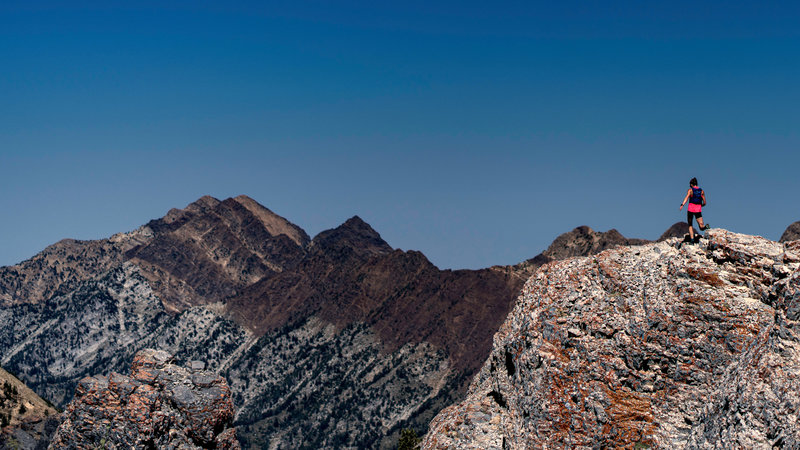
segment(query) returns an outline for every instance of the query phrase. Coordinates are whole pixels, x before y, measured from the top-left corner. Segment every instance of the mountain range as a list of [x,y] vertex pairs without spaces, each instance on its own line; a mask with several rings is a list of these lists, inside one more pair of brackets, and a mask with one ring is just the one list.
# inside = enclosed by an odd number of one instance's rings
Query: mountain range
[[[167,351],[178,361],[202,360],[228,380],[237,411],[236,424],[244,447],[299,448],[371,447],[392,448],[404,427],[424,433],[431,419],[443,408],[464,398],[469,384],[491,352],[493,336],[508,315],[525,281],[545,262],[588,255],[621,245],[639,245],[650,241],[625,238],[615,230],[600,233],[583,226],[557,238],[545,252],[521,264],[476,270],[439,270],[421,252],[395,250],[358,216],[311,239],[302,229],[245,196],[220,200],[206,196],[181,209],[174,209],[134,231],[95,241],[62,240],[22,263],[0,269],[0,362],[38,393],[62,408],[69,402],[81,377],[126,370],[137,351],[149,347]],[[686,232],[684,222],[672,226],[661,239]]]

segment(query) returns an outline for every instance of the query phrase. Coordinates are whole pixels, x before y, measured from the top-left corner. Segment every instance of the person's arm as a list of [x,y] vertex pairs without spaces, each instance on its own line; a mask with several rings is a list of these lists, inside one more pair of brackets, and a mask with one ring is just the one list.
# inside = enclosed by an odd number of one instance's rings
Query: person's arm
[[702,206],[706,206],[706,199],[704,191],[701,191],[702,199]]
[[679,210],[683,210],[682,209],[685,204],[689,199],[691,195],[691,189],[689,189],[683,201],[680,206]]

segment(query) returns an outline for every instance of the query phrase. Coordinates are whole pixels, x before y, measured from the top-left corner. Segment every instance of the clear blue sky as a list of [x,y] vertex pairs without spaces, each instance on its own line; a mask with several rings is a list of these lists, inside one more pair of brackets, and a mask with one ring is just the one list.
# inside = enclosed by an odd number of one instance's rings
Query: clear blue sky
[[686,218],[678,209],[690,177],[697,176],[710,201],[703,215],[711,225],[777,239],[788,224],[800,219],[800,7],[797,2],[455,2],[420,1],[386,2],[226,2],[128,2],[2,2],[0,12],[0,266],[19,262],[62,238],[97,239],[134,228],[206,194],[221,198],[245,193],[314,235],[359,214],[394,247],[420,250],[441,268],[474,268],[519,262],[540,253],[557,235],[584,223],[598,230],[616,228],[628,237],[657,238],[670,224]]

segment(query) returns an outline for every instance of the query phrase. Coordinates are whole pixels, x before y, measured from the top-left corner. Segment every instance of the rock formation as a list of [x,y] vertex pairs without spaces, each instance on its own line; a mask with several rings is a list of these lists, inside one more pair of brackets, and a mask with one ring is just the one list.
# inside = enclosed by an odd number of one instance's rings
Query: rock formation
[[635,247],[617,247],[594,256],[574,258],[545,265],[528,280],[514,308],[494,338],[492,353],[470,385],[466,399],[439,412],[423,442],[423,448],[719,448],[799,448],[800,440],[797,416],[800,400],[800,241],[780,243],[714,228],[700,244],[678,247],[678,239]]
[[240,449],[235,429],[231,425],[234,413],[230,390],[224,379],[210,371],[203,370],[204,362],[192,361],[188,367],[173,365],[169,353],[148,349],[138,352],[132,364],[130,377],[113,372],[107,376],[89,377],[82,379],[49,448],[54,449],[76,448],[137,449],[173,448],[190,449]]
[[787,242],[792,240],[796,240],[800,239],[800,221],[799,221],[792,224],[788,227],[780,238],[780,242]]

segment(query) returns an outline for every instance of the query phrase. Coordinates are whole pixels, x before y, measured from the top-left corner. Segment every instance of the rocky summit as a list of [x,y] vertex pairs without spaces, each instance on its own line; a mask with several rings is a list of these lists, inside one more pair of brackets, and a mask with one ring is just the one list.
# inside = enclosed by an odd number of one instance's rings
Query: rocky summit
[[441,411],[432,422],[421,447],[471,449],[526,448],[800,448],[800,429],[797,425],[800,401],[800,240],[781,243],[715,228],[698,245],[683,244],[676,238],[636,247],[619,247],[588,257],[577,257],[544,265],[527,282],[514,308],[494,338],[492,352],[471,384],[466,399]]
[[49,448],[53,449],[86,448],[126,449],[130,448],[153,449],[240,449],[235,429],[231,426],[234,410],[229,387],[224,379],[212,372],[204,370],[204,362],[192,361],[187,368],[171,364],[171,354],[146,348],[136,354],[129,376],[114,373],[82,379]]

